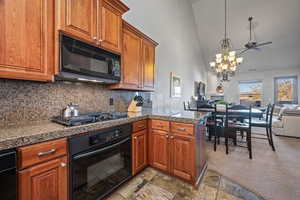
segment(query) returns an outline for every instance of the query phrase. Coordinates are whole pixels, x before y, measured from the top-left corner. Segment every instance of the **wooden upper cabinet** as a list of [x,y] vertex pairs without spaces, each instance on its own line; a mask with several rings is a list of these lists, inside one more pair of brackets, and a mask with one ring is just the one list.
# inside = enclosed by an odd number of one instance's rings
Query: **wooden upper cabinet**
[[125,29],[123,33],[123,50],[122,59],[123,63],[122,68],[122,83],[125,87],[129,89],[132,88],[132,89],[139,88],[140,84],[139,76],[141,64],[141,50],[140,52],[141,46],[141,42],[139,37],[131,31],[126,29]]
[[142,55],[143,61],[142,63],[143,67],[142,72],[142,76],[143,88],[146,89],[150,90],[154,90],[154,86],[155,68],[155,45],[147,40],[143,38],[142,43],[142,49],[143,57]]
[[76,37],[83,40],[90,42],[96,46],[99,46],[111,51],[118,53],[121,53],[121,44],[122,25],[121,23],[122,19],[122,15],[130,9],[119,0],[61,0],[60,7],[60,14],[58,15],[60,19],[59,24],[58,22],[59,29],[66,33]]
[[1,0],[0,5],[0,77],[5,78],[29,80],[42,81],[53,81],[54,65],[54,0],[40,1],[42,0],[21,0],[17,1],[5,0]]
[[33,167],[23,170],[19,172],[19,193],[18,191],[19,200],[68,200],[68,190],[67,188],[68,180],[67,174],[68,176],[67,157],[63,157],[41,164],[37,165]]
[[[121,52],[121,45],[122,45],[121,41],[122,37],[121,38],[122,28],[122,15],[123,13],[119,10],[115,8],[110,4],[106,1],[103,1],[101,5],[101,20],[98,20],[99,22],[101,21],[101,35],[97,36],[100,38],[101,46],[107,49],[113,50],[113,51],[117,52]],[[99,24],[98,27],[100,26]]]
[[178,136],[171,136],[171,151],[170,149],[171,155],[171,159],[170,170],[172,174],[179,177],[189,181],[193,181],[195,169],[195,144],[194,139]]
[[61,28],[66,32],[72,35],[80,38],[85,40],[95,42],[96,40],[96,9],[97,9],[96,5],[96,0],[61,0]]
[[122,58],[122,79],[120,83],[115,85],[110,86],[110,88],[115,89],[124,89],[142,91],[154,91],[155,63],[155,48],[158,44],[147,36],[131,25],[123,20]]

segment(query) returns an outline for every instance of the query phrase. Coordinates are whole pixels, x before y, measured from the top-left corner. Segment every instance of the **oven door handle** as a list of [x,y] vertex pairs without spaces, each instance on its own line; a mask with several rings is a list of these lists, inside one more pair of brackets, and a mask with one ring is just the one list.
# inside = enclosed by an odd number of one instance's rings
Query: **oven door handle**
[[121,141],[117,143],[104,148],[99,149],[91,152],[80,154],[78,155],[73,157],[73,160],[77,160],[81,158],[86,157],[97,154],[110,149],[120,145],[130,140],[132,138],[128,137],[130,138],[126,138],[126,139]]

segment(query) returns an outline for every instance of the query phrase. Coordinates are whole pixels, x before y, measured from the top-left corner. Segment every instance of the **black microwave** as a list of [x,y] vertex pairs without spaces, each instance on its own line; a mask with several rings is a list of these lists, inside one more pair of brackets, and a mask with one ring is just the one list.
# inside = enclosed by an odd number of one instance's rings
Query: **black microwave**
[[61,34],[60,37],[60,71],[56,78],[58,80],[83,81],[101,83],[106,83],[110,84],[119,82],[121,78],[121,56],[83,42],[65,35]]

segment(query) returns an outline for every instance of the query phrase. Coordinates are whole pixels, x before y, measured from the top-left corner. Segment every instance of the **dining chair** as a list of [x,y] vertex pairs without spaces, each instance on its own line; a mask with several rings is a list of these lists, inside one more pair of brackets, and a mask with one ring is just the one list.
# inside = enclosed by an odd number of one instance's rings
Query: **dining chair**
[[[234,135],[236,137],[238,131],[241,132],[246,132],[246,136],[247,146],[249,154],[249,158],[252,159],[252,150],[251,131],[251,120],[252,110],[251,105],[248,109],[244,108],[244,110],[248,110],[249,114],[248,115],[248,120],[250,123],[247,123],[240,121],[235,120],[236,114],[232,114],[232,108],[230,108],[227,104],[226,106],[225,119],[223,131],[225,137],[226,153],[227,154],[229,153],[228,140],[231,136],[231,139]],[[243,147],[245,146],[241,146],[239,147]],[[234,106],[233,109],[235,109]]]
[[[211,131],[210,129],[210,134],[213,133],[214,139],[214,151],[216,151],[217,147],[217,143],[220,144],[220,138],[223,137],[224,137],[223,126],[224,128],[224,121],[223,116],[218,115],[218,106],[216,103],[214,106],[214,112],[212,114],[213,123],[211,127],[210,125]],[[211,134],[209,137],[211,138]]]
[[186,112],[188,110],[186,104],[185,100],[183,103],[184,109]]
[[[275,104],[271,105],[270,103],[267,107],[266,112],[266,117],[262,119],[252,118],[251,125],[251,126],[255,127],[264,128],[266,129],[266,134],[267,138],[257,137],[253,136],[253,138],[260,139],[267,139],[273,151],[275,151],[275,148],[273,140],[272,127],[273,116],[274,112]],[[248,120],[245,120],[246,123],[249,123]],[[254,134],[257,135],[262,135],[260,134]]]
[[[217,145],[218,144],[220,144],[220,138],[225,138],[224,131],[224,125],[225,117],[224,112],[225,108],[217,108],[225,105],[220,105],[216,104],[213,106],[214,110],[211,115],[207,120],[207,124],[209,136],[208,136],[209,141],[211,141],[212,136],[214,139],[214,151],[216,151]],[[237,145],[237,135],[235,134],[231,134],[230,133],[229,138],[233,139],[234,145]]]

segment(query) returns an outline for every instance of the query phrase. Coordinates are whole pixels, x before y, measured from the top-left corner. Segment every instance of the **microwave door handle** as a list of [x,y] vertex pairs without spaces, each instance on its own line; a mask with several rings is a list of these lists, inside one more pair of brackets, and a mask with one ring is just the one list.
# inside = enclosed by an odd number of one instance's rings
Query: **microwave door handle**
[[107,147],[102,148],[94,151],[82,154],[80,154],[76,156],[73,157],[73,160],[77,160],[82,158],[94,155],[110,149],[122,144],[126,142],[132,138],[126,138],[126,139],[119,142],[115,144],[111,145]]

